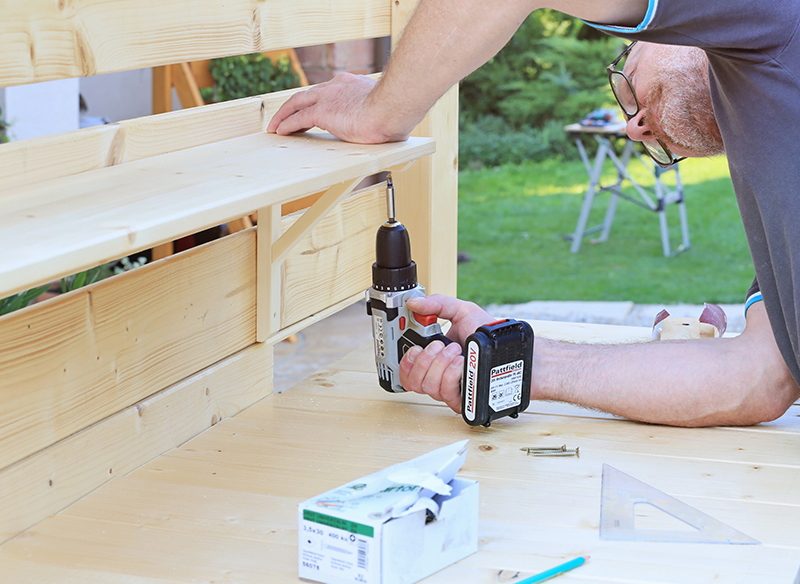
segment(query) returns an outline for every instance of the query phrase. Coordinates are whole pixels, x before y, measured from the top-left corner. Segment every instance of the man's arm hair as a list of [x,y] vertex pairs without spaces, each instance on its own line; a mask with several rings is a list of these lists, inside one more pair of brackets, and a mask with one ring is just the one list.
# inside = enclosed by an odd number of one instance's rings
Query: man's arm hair
[[639,421],[681,426],[748,425],[772,420],[783,414],[800,396],[800,390],[791,375],[776,344],[763,304],[758,302],[748,310],[746,331],[734,338],[664,341],[624,345],[581,345],[540,341],[534,360],[532,399],[549,399],[586,405]]
[[378,142],[404,139],[445,92],[492,57],[505,45],[527,16],[536,9],[550,7],[588,20],[610,24],[637,24],[645,15],[648,0],[553,0],[546,3],[539,0],[421,0],[404,31],[382,79],[374,88],[346,75],[291,97],[277,113],[269,125],[268,130],[285,134],[318,126],[346,140],[361,142]]

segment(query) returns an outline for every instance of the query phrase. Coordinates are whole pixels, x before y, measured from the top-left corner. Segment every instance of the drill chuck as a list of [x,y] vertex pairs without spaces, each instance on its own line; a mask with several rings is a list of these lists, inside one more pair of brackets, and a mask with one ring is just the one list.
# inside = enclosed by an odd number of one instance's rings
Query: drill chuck
[[415,262],[411,258],[411,250],[409,236],[406,228],[398,221],[388,221],[379,228],[376,238],[376,262],[372,265],[373,287],[377,290],[387,292],[395,292],[413,289],[417,286],[417,271]]

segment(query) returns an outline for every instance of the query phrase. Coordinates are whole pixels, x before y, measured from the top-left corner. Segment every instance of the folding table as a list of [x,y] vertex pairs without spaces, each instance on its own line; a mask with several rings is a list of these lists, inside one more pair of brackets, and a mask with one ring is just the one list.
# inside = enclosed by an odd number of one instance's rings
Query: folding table
[[[600,126],[584,126],[576,122],[564,128],[574,139],[590,180],[574,234],[565,236],[572,241],[570,250],[573,254],[579,251],[584,237],[601,230],[597,243],[607,241],[614,218],[618,201],[622,198],[658,214],[663,252],[665,257],[673,257],[691,247],[682,185],[678,163],[669,169],[663,169],[641,153],[634,142],[626,136],[623,123]],[[666,208],[671,204],[678,205],[681,235],[681,244],[673,251],[670,245]],[[604,192],[609,192],[611,197],[602,223],[590,228],[586,227],[596,196]],[[632,176],[628,169],[629,162],[637,157],[652,172],[655,184],[651,187],[638,183]],[[617,172],[615,183],[604,186],[600,183],[606,160],[610,160]],[[591,135],[599,145],[592,162],[582,140],[584,135]],[[675,187],[671,188],[661,180],[665,174],[675,172]],[[622,187],[626,180],[636,192],[635,197],[622,191]],[[615,142],[625,142],[619,156]]]

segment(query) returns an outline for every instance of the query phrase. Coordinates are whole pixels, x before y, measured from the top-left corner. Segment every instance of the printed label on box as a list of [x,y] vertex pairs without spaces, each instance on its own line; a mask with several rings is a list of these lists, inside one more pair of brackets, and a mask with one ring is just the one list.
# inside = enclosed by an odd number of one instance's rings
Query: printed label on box
[[520,360],[492,368],[490,373],[489,404],[492,409],[496,412],[521,405],[523,373],[524,360]]
[[309,510],[304,508],[301,529],[303,541],[300,560],[301,577],[319,579],[326,574],[328,579],[335,574],[335,582],[348,582],[363,583],[377,581],[369,575],[373,568],[380,567],[378,562],[379,550],[373,527],[363,524]]

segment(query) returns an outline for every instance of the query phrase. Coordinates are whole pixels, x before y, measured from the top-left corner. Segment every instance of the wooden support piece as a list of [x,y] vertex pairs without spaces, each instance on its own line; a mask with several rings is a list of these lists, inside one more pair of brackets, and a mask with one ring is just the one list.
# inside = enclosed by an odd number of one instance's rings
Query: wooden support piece
[[281,233],[281,204],[275,204],[258,210],[259,222],[257,227],[256,278],[256,334],[258,342],[263,342],[272,334],[280,329],[281,271],[280,263],[272,260],[273,246]]

